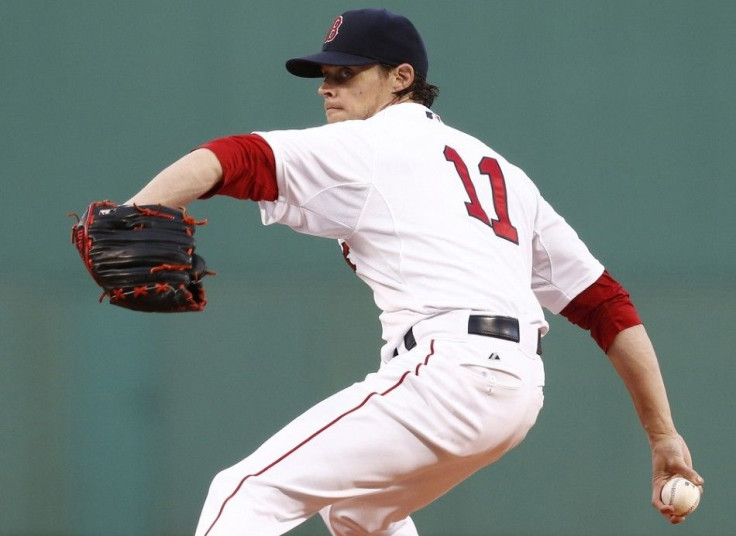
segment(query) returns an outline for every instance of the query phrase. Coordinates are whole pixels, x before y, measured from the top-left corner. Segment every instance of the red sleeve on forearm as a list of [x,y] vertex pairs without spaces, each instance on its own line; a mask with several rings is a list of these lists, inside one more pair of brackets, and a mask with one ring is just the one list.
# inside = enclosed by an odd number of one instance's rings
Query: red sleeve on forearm
[[631,301],[629,293],[605,270],[599,279],[573,299],[561,312],[569,321],[585,329],[590,331],[591,336],[606,353],[617,334],[625,329],[642,323],[634,305]]
[[277,199],[278,191],[275,169],[275,161],[272,149],[262,137],[253,134],[224,137],[210,141],[201,146],[212,151],[218,159],[223,169],[223,178],[217,185],[200,198],[204,199],[217,195],[225,195],[241,199],[248,199],[256,201],[273,201]]

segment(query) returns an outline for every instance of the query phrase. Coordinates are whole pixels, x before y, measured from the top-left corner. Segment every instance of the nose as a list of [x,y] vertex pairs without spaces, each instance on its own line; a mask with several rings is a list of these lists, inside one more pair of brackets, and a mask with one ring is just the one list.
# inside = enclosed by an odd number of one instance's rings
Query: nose
[[330,84],[325,79],[318,88],[318,94],[323,97],[326,98],[334,96],[334,91]]

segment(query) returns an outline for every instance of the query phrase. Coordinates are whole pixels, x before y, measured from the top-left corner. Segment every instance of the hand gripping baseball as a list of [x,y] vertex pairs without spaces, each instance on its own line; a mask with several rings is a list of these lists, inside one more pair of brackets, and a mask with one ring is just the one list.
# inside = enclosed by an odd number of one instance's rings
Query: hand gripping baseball
[[100,301],[107,295],[111,304],[138,311],[153,312],[182,312],[203,310],[207,302],[201,280],[208,272],[203,258],[193,252],[196,246],[193,235],[196,226],[207,222],[194,220],[183,211],[158,205],[130,206],[103,201],[91,203],[85,212],[72,229],[72,242],[76,247],[86,268],[103,291]]
[[651,440],[653,473],[652,480],[653,487],[652,498],[652,504],[671,524],[677,524],[684,521],[687,513],[677,512],[673,505],[665,503],[662,498],[662,488],[673,477],[680,476],[692,483],[699,489],[701,494],[703,490],[704,479],[693,469],[691,455],[685,442],[679,434],[670,435]]

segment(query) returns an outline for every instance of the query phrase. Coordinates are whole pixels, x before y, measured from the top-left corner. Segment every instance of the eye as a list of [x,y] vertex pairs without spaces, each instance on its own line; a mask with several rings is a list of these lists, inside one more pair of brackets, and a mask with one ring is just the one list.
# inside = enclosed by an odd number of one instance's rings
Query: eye
[[323,67],[323,71],[324,81],[331,84],[340,85],[346,83],[354,77],[358,72],[353,66],[343,66],[339,67],[327,68]]

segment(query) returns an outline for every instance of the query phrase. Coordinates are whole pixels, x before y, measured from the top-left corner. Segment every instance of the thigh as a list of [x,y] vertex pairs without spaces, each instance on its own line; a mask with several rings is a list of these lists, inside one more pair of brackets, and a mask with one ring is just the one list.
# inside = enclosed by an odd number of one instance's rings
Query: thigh
[[323,517],[333,536],[416,536],[418,533],[409,515],[428,505],[461,482],[486,463],[479,460],[466,459],[459,463],[444,463],[432,465],[429,469],[418,474],[404,479],[388,487],[374,493],[346,499],[335,503],[323,512]]
[[[219,474],[214,480],[203,511],[201,524],[238,527],[241,531],[262,535],[281,534],[328,505],[346,502],[334,510],[347,523],[367,524],[366,529],[377,533],[398,522],[516,444],[529,427],[530,390],[521,368],[508,373],[522,383],[517,386],[477,371],[478,364],[468,346],[447,341],[428,341],[382,366],[377,373],[323,401],[285,427],[248,458]],[[364,518],[347,520],[352,513],[362,508]],[[351,529],[347,534],[372,534]],[[419,486],[419,475],[424,475],[425,481]]]
[[336,502],[330,509],[329,521],[332,533],[337,536],[382,535],[394,534],[391,530],[412,513],[426,506],[480,469],[494,462],[519,443],[533,425],[543,404],[543,369],[538,357],[522,354],[515,345],[484,343],[472,348],[462,342],[438,340],[435,346],[436,361],[421,369],[416,377],[406,377],[407,388],[416,395],[406,413],[406,421],[413,424],[404,427],[408,436],[418,440],[421,445],[404,453],[405,458],[421,452],[422,465],[409,472],[397,473],[382,488]]
[[[264,536],[282,534],[333,502],[383,486],[393,473],[405,470],[400,454],[406,441],[397,439],[402,426],[380,409],[385,406],[375,402],[390,397],[395,401],[402,397],[401,385],[417,363],[405,359],[383,365],[378,372],[369,375],[361,382],[354,384],[319,403],[288,424],[242,461],[218,474],[213,480],[200,517],[197,535],[243,531]],[[385,465],[377,475],[376,467],[381,465],[381,458],[397,460],[389,467]]]

